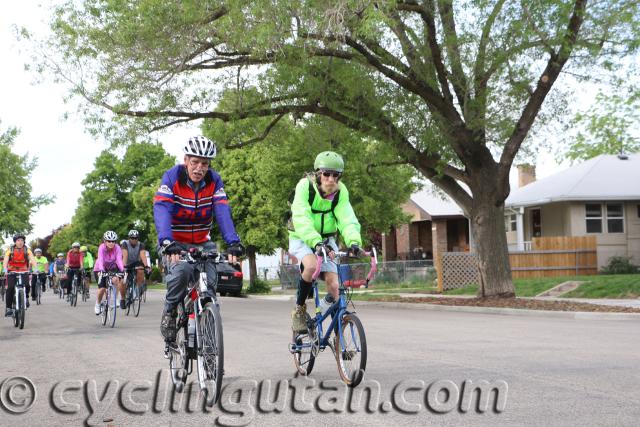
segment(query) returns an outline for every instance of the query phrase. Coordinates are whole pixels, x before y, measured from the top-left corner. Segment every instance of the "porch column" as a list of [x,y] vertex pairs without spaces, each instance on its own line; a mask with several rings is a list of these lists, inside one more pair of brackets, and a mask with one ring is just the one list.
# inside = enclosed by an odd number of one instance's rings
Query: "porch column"
[[521,251],[525,251],[524,240],[524,207],[520,207],[516,215],[516,230],[517,250]]
[[432,219],[432,245],[433,259],[436,260],[438,256],[447,251],[447,219]]

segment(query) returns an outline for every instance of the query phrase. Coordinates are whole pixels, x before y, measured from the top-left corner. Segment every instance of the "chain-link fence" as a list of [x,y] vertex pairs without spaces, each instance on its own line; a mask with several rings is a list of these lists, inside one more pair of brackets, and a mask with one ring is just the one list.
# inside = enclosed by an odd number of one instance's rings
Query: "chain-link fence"
[[[412,260],[410,261],[394,261],[378,263],[375,277],[371,284],[380,283],[388,284],[405,283],[435,284],[436,275],[432,260]],[[283,289],[296,289],[300,278],[300,272],[299,265],[281,265],[279,277]],[[342,279],[350,280],[349,284],[355,287],[363,286],[364,282],[364,278],[368,275],[370,268],[370,263],[350,263],[349,276]]]

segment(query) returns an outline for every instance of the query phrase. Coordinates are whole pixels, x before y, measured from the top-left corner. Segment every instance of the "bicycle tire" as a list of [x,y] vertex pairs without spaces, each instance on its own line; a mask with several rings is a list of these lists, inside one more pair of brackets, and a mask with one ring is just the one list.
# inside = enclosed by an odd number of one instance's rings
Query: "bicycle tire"
[[86,285],[84,281],[86,279],[83,279],[82,288],[82,302],[86,302],[88,299],[87,290]]
[[112,302],[109,307],[109,318],[110,328],[114,328],[116,320],[117,312],[117,293],[118,293],[113,284],[111,284],[110,287],[111,292],[113,297],[111,302]]
[[363,379],[366,367],[367,357],[367,348],[366,339],[363,326],[359,318],[354,313],[343,313],[340,326],[334,335],[334,352],[340,376],[343,382],[350,387],[356,387]]
[[72,280],[71,287],[71,292],[69,296],[69,302],[72,307],[76,305],[77,299],[77,280],[75,276]]
[[41,287],[40,279],[36,278],[36,283],[34,288],[33,291],[36,292],[36,305],[40,305],[41,303],[41,292],[42,294]]
[[141,297],[138,293],[138,291],[134,291],[134,296],[132,301],[133,309],[134,316],[137,317],[139,316],[141,305]]
[[224,347],[222,321],[218,306],[212,302],[208,302],[204,307],[202,313],[200,313],[198,321],[198,329],[196,338],[198,349],[197,363],[198,371],[198,378],[201,391],[205,391],[207,403],[216,404],[220,397],[224,366]]
[[19,329],[23,329],[24,328],[25,318],[25,310],[26,312],[25,303],[25,297],[24,290],[23,288],[20,292],[21,294],[19,298],[18,321],[18,325]]
[[[305,376],[310,375],[315,363],[315,356],[313,353],[313,347],[315,339],[315,330],[309,330],[308,328],[307,333],[301,333],[294,331],[293,334],[292,342],[296,349],[292,353],[296,369],[299,374]],[[310,317],[307,312],[306,318],[308,323]]]
[[127,307],[126,310],[126,315],[129,316],[131,310],[132,296],[131,289],[128,283],[127,286],[125,290],[125,295],[124,300]]
[[108,309],[109,311],[108,302],[108,295],[105,295],[103,300],[100,305],[101,307],[101,313],[100,318],[101,316],[101,322],[103,326],[106,325],[108,318]]
[[175,347],[172,347],[169,361],[171,378],[177,392],[182,393],[188,374],[188,365],[189,357],[187,351],[186,344],[187,334],[186,325],[177,328],[176,334]]

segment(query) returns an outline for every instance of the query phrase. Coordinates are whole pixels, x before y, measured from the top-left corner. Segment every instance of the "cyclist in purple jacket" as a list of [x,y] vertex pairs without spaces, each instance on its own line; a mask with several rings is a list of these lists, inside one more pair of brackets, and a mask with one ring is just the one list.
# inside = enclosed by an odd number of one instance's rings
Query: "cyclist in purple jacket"
[[[106,231],[103,236],[104,242],[99,246],[97,258],[94,267],[94,272],[124,272],[124,267],[122,259],[122,252],[120,247],[117,243],[118,235],[113,231]],[[107,277],[103,277],[98,282],[98,290],[96,299],[95,312],[96,316],[100,314],[101,301],[106,292],[107,285]],[[120,305],[121,309],[126,309],[124,298],[125,288],[124,283],[121,277],[113,277],[113,281],[120,293]]]

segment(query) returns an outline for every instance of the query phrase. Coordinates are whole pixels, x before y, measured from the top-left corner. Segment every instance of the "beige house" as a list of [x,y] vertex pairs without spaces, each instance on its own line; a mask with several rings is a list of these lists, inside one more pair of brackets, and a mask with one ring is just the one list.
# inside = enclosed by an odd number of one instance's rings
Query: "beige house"
[[602,268],[612,256],[630,256],[635,264],[640,264],[640,154],[624,155],[602,155],[535,182],[535,172],[529,167],[520,167],[520,188],[512,192],[506,202],[505,215],[507,230],[507,239],[511,250],[529,250],[532,237],[569,236],[586,236],[593,235],[597,237],[598,268]]

